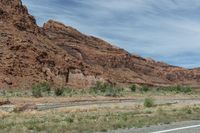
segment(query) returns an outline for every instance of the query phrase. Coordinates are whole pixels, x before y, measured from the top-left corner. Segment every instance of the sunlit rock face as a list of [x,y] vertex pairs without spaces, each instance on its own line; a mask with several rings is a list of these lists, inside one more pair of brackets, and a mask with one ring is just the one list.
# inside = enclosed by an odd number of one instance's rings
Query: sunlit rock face
[[139,56],[133,55],[122,49],[115,47],[104,41],[95,37],[85,35],[73,28],[52,20],[45,23],[43,27],[37,26],[35,18],[29,14],[27,9],[20,0],[0,0],[0,87],[3,88],[11,87],[16,88],[27,88],[38,82],[49,82],[55,85],[65,86],[67,85],[82,88],[87,88],[94,85],[97,81],[106,82],[119,86],[128,86],[133,83],[150,85],[155,86],[163,86],[179,84],[190,85],[197,87],[199,87],[200,73],[199,69],[188,70],[183,68],[171,66],[165,63],[157,62],[152,59],[146,59]]

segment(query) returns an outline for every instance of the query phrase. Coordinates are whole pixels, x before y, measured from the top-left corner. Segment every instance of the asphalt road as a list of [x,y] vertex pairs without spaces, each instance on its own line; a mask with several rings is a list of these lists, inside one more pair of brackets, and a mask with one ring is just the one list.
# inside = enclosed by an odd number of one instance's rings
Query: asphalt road
[[161,125],[148,127],[135,129],[135,128],[130,129],[126,129],[113,131],[106,132],[109,133],[200,133],[200,121],[188,121],[186,122],[182,122],[169,124],[165,125]]

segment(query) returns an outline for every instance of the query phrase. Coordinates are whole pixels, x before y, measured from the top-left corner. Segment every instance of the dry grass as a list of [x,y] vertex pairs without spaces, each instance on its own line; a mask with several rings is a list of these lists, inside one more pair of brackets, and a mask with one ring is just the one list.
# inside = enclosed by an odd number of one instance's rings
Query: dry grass
[[112,130],[122,128],[140,127],[158,124],[161,123],[168,124],[171,122],[187,120],[200,119],[200,105],[186,106],[182,105],[170,106],[165,105],[163,106],[149,108],[145,108],[142,106],[138,106],[124,107],[115,105],[115,106],[109,108],[105,107],[100,108],[96,106],[92,106],[83,108],[83,107],[68,108],[64,108],[53,110],[37,112],[39,111],[33,111],[17,113],[0,113],[0,132],[8,132],[12,133],[17,132],[24,133],[35,132],[39,132],[60,133],[65,132],[74,133],[85,132],[89,133],[91,132]]

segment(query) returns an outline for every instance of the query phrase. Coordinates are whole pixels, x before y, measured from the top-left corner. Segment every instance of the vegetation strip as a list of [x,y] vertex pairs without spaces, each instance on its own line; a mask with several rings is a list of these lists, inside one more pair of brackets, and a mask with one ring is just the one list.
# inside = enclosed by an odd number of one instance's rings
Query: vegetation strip
[[122,109],[114,108],[116,109],[106,110],[108,109],[102,110],[94,109],[90,111],[86,110],[78,110],[74,112],[65,112],[68,110],[37,112],[12,113],[9,115],[5,115],[1,116],[0,123],[0,128],[2,132],[19,132],[23,133],[40,132],[59,132],[74,133],[85,132],[89,133],[101,131],[106,131],[115,130],[121,128],[130,128],[134,127],[139,128],[146,126],[154,125],[159,124],[168,124],[172,122],[176,122],[186,120],[196,120],[200,119],[200,106],[196,105],[192,106],[188,106],[177,108],[169,106],[158,107],[144,108],[136,108],[131,110],[126,108]]

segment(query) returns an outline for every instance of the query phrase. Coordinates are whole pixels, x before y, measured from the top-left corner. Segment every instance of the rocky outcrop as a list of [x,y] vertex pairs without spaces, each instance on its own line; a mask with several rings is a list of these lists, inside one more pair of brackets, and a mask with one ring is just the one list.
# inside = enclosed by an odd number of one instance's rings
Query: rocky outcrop
[[97,76],[91,75],[84,75],[81,71],[77,69],[78,70],[74,69],[76,70],[70,70],[69,73],[68,78],[68,82],[67,80],[68,85],[72,86],[85,87],[87,88],[95,85],[98,81],[101,82],[105,82],[103,78]]
[[200,87],[200,69],[194,69],[190,70],[179,67],[171,66],[161,62],[157,62],[152,59],[146,59],[136,55],[131,54],[124,50],[116,47],[102,40],[92,36],[88,36],[71,27],[55,21],[50,20],[41,27],[37,26],[35,18],[29,14],[27,9],[20,0],[0,0],[0,87],[2,88],[11,87],[26,88],[31,86],[32,84],[45,81],[50,82],[56,85],[65,86],[65,85],[83,88],[89,87],[95,84],[97,81],[108,82],[114,85],[123,86],[127,86],[133,83],[141,84],[145,84],[157,86],[164,86],[177,84],[190,85],[196,87]]
[[28,11],[26,7],[22,5],[22,4],[21,0],[0,0],[0,22],[2,23],[6,23],[14,26],[17,30],[21,31],[25,31],[34,33],[38,33],[39,31],[39,29],[37,25],[36,26],[36,21],[34,17],[28,14]]

